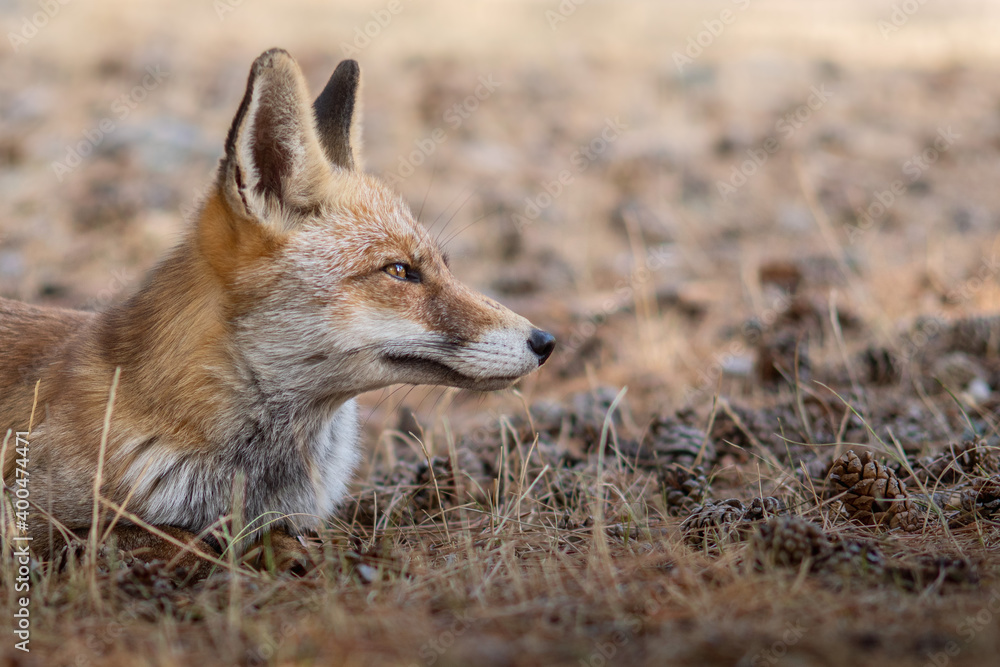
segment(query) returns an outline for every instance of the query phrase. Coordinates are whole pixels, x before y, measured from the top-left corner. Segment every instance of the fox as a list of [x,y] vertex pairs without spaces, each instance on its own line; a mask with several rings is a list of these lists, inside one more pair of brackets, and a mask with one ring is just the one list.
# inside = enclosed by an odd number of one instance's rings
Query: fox
[[[180,239],[127,299],[95,313],[40,306],[0,298],[0,430],[8,541],[13,533],[11,495],[19,478],[12,434],[25,435],[30,520],[17,526],[38,558],[47,559],[93,533],[141,559],[198,569],[230,547],[240,556],[266,552],[276,567],[299,572],[311,563],[307,537],[319,532],[346,495],[361,454],[357,395],[396,384],[427,384],[485,392],[506,388],[544,364],[557,345],[554,336],[461,282],[451,273],[446,255],[393,188],[363,169],[361,157],[361,72],[356,60],[342,60],[312,103],[302,70],[287,51],[272,48],[254,60],[215,174]],[[225,524],[241,538],[225,545]]]

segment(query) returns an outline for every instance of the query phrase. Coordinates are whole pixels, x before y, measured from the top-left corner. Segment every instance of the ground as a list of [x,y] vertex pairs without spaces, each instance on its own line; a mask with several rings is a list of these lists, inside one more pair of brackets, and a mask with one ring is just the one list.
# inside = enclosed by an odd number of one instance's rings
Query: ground
[[[219,0],[136,3],[16,2],[0,1],[0,296],[96,310],[124,298],[177,236],[210,178],[254,56],[280,45],[297,57],[315,91],[343,56],[359,59],[364,75],[366,169],[390,179],[450,253],[454,273],[555,333],[560,342],[552,361],[513,390],[487,396],[424,388],[393,388],[364,397],[366,460],[354,490],[322,539],[322,565],[304,578],[231,568],[193,585],[158,567],[101,557],[38,570],[31,586],[29,654],[7,633],[0,654],[9,665],[544,665],[957,665],[993,664],[1000,649],[1000,449],[1000,333],[997,243],[1000,226],[1000,12],[987,3],[849,2],[358,2]],[[16,571],[9,559],[2,565],[2,614],[14,626]]]

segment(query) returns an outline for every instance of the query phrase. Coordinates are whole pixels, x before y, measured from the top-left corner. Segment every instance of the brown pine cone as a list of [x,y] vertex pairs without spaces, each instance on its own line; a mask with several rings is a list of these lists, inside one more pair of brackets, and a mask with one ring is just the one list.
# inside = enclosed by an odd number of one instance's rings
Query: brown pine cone
[[115,573],[115,582],[124,593],[132,597],[148,599],[165,595],[177,589],[177,579],[183,579],[186,573],[182,568],[168,568],[166,563],[160,559],[147,562],[136,559],[131,559],[130,564],[125,568]]
[[811,369],[809,350],[808,335],[800,329],[789,328],[763,333],[757,346],[757,377],[766,385],[783,384],[787,381],[793,383],[798,379],[804,381],[810,377]]
[[704,453],[699,463],[711,463],[715,458],[716,452],[714,444],[701,429],[684,423],[674,417],[656,417],[650,425],[645,436],[638,445],[622,446],[624,456],[639,468],[657,470],[672,464],[677,464],[690,468],[695,465],[704,443]]
[[487,488],[489,477],[486,473],[483,460],[469,449],[457,448],[455,454],[457,469],[453,469],[453,461],[449,454],[435,456],[430,459],[430,467],[426,460],[417,463],[412,484],[416,487],[412,493],[410,504],[414,510],[428,512],[439,509],[442,502],[447,508],[459,505],[472,499],[485,500],[478,497],[479,488]]
[[[579,441],[584,450],[589,451],[598,449],[604,424],[610,411],[610,407],[619,392],[616,388],[603,386],[591,391],[578,393],[571,396],[569,400],[570,410],[566,417],[569,437]],[[620,431],[623,424],[623,414],[627,413],[628,408],[626,402],[622,401],[611,415],[611,424]]]
[[755,522],[765,520],[782,513],[786,512],[786,507],[782,501],[774,497],[757,497],[752,499],[751,503],[747,506],[742,520],[746,522]]
[[857,358],[858,364],[862,370],[863,376],[869,384],[882,385],[894,384],[902,378],[902,361],[890,350],[884,347],[876,346],[868,346]]
[[936,455],[920,458],[914,467],[915,476],[925,484],[935,484],[939,483],[949,485],[963,481],[965,477],[980,474],[995,474],[1000,472],[1000,459],[995,448],[988,445],[984,438],[979,436],[960,444],[952,443],[942,452]]
[[943,584],[977,585],[980,579],[977,567],[973,562],[965,558],[943,555],[923,554],[888,568],[888,572],[896,582],[909,590],[921,590],[932,586],[937,587]]
[[972,488],[965,491],[961,494],[961,511],[957,516],[952,518],[952,525],[964,525],[971,523],[980,518],[993,519],[1000,513],[1000,475],[995,475],[986,479],[979,479],[974,482]]
[[784,504],[774,497],[754,498],[748,505],[735,498],[720,501],[709,500],[695,510],[681,523],[681,529],[689,543],[700,548],[707,546],[713,547],[719,543],[743,540],[748,536],[753,526],[785,510]]
[[[762,437],[766,438],[774,430],[771,415],[762,410],[755,410],[737,405],[730,405],[728,410],[719,410],[715,417],[710,434],[714,441],[730,443],[740,449],[736,451],[751,449],[754,445],[751,435],[759,441]],[[732,446],[726,449],[731,450]]]
[[452,463],[449,456],[434,456],[428,461],[420,462],[417,466],[417,473],[414,482],[416,487],[411,497],[411,504],[415,509],[427,512],[440,508],[442,502],[446,503],[453,498],[456,479],[452,469]]
[[692,509],[706,497],[710,489],[710,485],[703,468],[699,466],[689,468],[676,464],[671,464],[660,470],[658,475],[668,512],[673,516]]
[[904,486],[893,471],[875,460],[871,453],[866,451],[859,457],[850,450],[834,463],[829,476],[829,484],[837,495],[842,494],[841,500],[849,519],[866,525],[887,526],[891,529],[900,527],[908,531],[919,530],[921,523],[919,511],[908,496]]
[[855,572],[880,574],[884,571],[886,563],[884,555],[876,544],[862,540],[848,538],[834,541],[831,549],[824,559],[819,564],[818,569],[835,572]]
[[983,316],[961,319],[948,323],[943,327],[941,340],[947,350],[961,352],[980,357],[987,356],[995,352],[995,347],[997,336],[1000,331],[1000,317],[994,316]]
[[752,550],[755,563],[760,567],[771,566],[798,567],[805,561],[810,561],[813,568],[828,557],[832,550],[832,545],[829,539],[818,525],[797,516],[773,517],[762,525],[752,539]]
[[693,510],[680,526],[689,544],[699,548],[714,547],[721,543],[741,539],[737,526],[741,520],[746,509],[743,503],[737,499],[728,499],[723,501],[709,500]]

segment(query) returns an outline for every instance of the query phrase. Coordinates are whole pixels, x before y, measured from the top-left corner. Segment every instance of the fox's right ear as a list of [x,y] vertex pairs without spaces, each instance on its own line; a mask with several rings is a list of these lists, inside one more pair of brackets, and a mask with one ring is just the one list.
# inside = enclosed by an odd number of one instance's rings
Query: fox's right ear
[[288,53],[280,49],[271,49],[257,58],[252,66],[245,94],[226,139],[226,154],[220,166],[219,186],[230,208],[258,221],[278,219],[289,221],[295,217],[281,214],[308,211],[318,206],[325,191],[322,186],[330,174],[317,134],[306,83],[298,66]]
[[354,170],[361,168],[360,152],[361,130],[361,106],[358,93],[360,86],[360,67],[355,60],[344,60],[338,65],[321,94],[317,98],[313,104],[319,138],[327,157],[332,164],[345,169]]

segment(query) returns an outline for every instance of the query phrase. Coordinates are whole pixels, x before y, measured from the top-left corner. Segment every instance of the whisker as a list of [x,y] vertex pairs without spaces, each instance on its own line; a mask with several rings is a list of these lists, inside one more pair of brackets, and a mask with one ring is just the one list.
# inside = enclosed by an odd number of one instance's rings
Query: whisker
[[449,237],[440,245],[444,247],[454,239],[475,224],[492,215],[501,212],[499,206],[496,210],[488,211],[478,218],[474,220],[464,227],[463,227]]
[[[447,230],[451,223],[457,215],[477,191],[473,187],[468,194],[451,215],[437,234],[435,241],[439,242],[441,237]],[[448,209],[446,208],[441,214],[438,219],[446,213]],[[437,220],[435,222],[436,225]]]
[[402,389],[405,385],[400,385],[386,393],[387,389],[385,387],[381,392],[385,395],[379,399],[377,403],[373,406],[371,408],[364,420],[362,424],[362,428],[367,426],[371,418],[377,410],[397,392]]
[[427,188],[417,215],[417,220],[420,220],[423,211],[427,201],[429,193],[432,188],[437,171],[436,166],[439,153],[435,152],[431,175],[429,181]]

